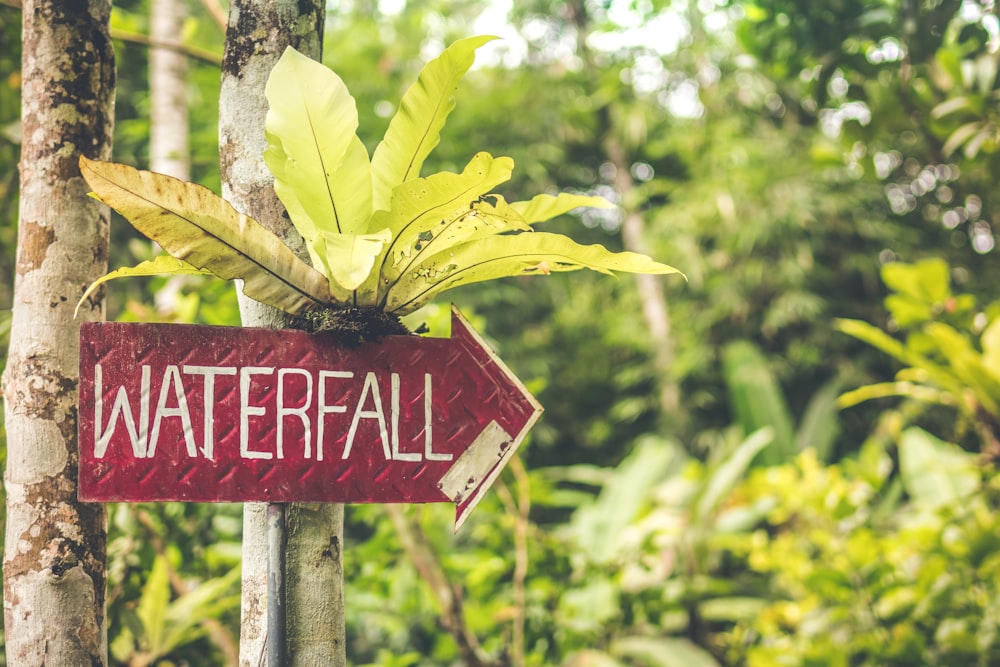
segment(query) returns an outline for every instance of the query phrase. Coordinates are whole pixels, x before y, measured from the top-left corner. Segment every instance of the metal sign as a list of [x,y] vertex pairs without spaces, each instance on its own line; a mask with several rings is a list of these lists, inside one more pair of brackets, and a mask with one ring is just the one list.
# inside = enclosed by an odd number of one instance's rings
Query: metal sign
[[81,331],[80,434],[80,498],[84,501],[126,501],[403,502],[454,502],[457,506],[457,530],[505,465],[543,409],[455,309],[450,338],[391,336],[349,349],[331,335],[287,330],[159,324],[85,323]]

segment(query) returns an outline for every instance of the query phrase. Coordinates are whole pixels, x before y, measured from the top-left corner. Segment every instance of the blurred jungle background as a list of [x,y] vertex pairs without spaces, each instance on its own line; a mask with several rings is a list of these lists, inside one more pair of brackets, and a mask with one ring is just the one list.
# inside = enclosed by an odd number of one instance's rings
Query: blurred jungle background
[[[992,0],[333,0],[328,8],[323,61],[341,75],[358,101],[362,136],[373,148],[418,69],[455,38],[497,33],[459,89],[456,109],[426,171],[457,170],[479,149],[513,157],[517,166],[507,199],[563,190],[603,194],[620,208],[566,216],[551,225],[581,242],[643,251],[684,271],[688,280],[572,273],[461,288],[452,298],[547,409],[540,422],[461,532],[453,536],[451,506],[412,506],[396,522],[379,506],[349,506],[344,551],[349,663],[357,666],[513,665],[707,667],[718,665],[1000,665],[1000,356],[1000,275],[994,226],[1000,218],[1000,18]],[[233,665],[238,643],[241,510],[237,505],[165,504],[111,506],[108,608],[112,662],[128,665]],[[226,6],[211,0],[121,0],[111,18],[119,71],[114,160],[149,169],[157,111],[182,119],[171,156],[195,180],[218,192],[217,103]],[[17,0],[0,4],[0,307],[10,308],[18,208],[20,9]],[[110,319],[239,324],[235,295],[226,282],[184,278],[119,281],[108,289]],[[181,91],[166,108],[151,95],[151,42],[184,56],[170,74]],[[151,258],[155,249],[120,218],[113,220],[111,269]],[[174,34],[151,37],[152,5],[167,3],[182,17]],[[449,306],[442,302],[415,315],[412,326],[446,322]],[[0,338],[6,346],[10,310],[0,311]]]

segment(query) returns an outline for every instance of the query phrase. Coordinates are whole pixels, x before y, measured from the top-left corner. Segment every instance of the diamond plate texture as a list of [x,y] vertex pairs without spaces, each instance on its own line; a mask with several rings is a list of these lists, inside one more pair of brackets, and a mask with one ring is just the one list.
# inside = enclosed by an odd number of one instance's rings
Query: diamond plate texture
[[[81,331],[80,438],[80,498],[85,501],[440,502],[452,502],[439,488],[443,477],[493,421],[512,439],[492,468],[477,472],[481,487],[457,500],[460,523],[499,473],[541,411],[541,407],[455,310],[451,339],[393,336],[352,348],[341,346],[333,335],[286,330],[161,324],[85,323]],[[425,456],[425,429],[431,428],[431,457]],[[430,375],[430,399],[424,389]]]

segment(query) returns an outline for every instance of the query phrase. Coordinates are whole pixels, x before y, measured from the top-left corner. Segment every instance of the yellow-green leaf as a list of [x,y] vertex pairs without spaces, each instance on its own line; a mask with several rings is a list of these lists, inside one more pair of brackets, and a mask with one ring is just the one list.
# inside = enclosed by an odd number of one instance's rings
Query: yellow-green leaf
[[319,248],[325,253],[327,272],[346,290],[355,290],[369,277],[376,259],[383,247],[391,239],[391,234],[387,228],[372,234],[338,234],[326,232],[321,232]]
[[431,257],[401,277],[392,287],[387,295],[385,309],[401,315],[415,310],[443,291],[465,284],[524,274],[535,275],[586,268],[608,274],[618,271],[657,274],[680,273],[677,269],[655,261],[644,255],[628,252],[613,253],[600,245],[581,245],[562,235],[536,232],[493,236],[460,245]]
[[834,324],[835,328],[874,347],[886,354],[924,373],[929,380],[945,390],[957,396],[961,395],[963,388],[954,375],[948,368],[940,365],[906,347],[902,343],[871,324],[859,320],[847,319],[835,319]]
[[934,387],[912,382],[899,381],[873,384],[864,386],[842,393],[837,399],[837,406],[841,408],[849,408],[869,400],[891,397],[903,397],[930,403],[937,403],[950,406],[955,406],[955,397],[951,394]]
[[249,297],[293,314],[310,308],[347,300],[349,295],[342,291],[332,297],[328,279],[300,259],[275,235],[254,220],[238,212],[228,203],[204,187],[157,173],[137,170],[126,165],[93,161],[81,157],[80,164],[82,175],[100,199],[123,215],[136,229],[161,245],[169,254],[227,280],[243,279],[243,293]]
[[476,49],[497,38],[493,36],[479,36],[459,40],[451,45],[438,57],[423,68],[416,81],[404,94],[398,111],[391,121],[383,140],[377,147],[372,158],[373,202],[375,210],[387,210],[395,187],[411,179],[419,177],[423,162],[440,140],[440,132],[455,104],[453,96],[461,79],[474,62]]
[[141,596],[136,607],[136,614],[142,626],[146,648],[153,656],[160,656],[163,652],[163,640],[166,633],[166,615],[170,600],[169,567],[166,557],[159,554],[153,561],[152,567],[143,587]]
[[123,267],[110,272],[93,282],[86,290],[78,302],[74,313],[75,317],[82,303],[101,285],[111,280],[128,277],[138,277],[160,275],[213,275],[210,271],[198,268],[183,260],[178,259],[169,255],[160,255],[151,260],[144,261],[133,267]]
[[508,157],[495,158],[483,151],[472,158],[460,174],[441,172],[426,178],[413,179],[397,187],[393,194],[391,211],[377,211],[373,217],[373,225],[387,226],[395,235],[381,258],[379,277],[384,285],[393,283],[403,271],[423,258],[461,242],[480,238],[483,234],[529,229],[513,210],[501,213],[482,198],[496,186],[509,180],[514,164]]
[[1000,380],[992,375],[984,364],[984,358],[973,346],[971,340],[963,333],[941,322],[931,322],[925,326],[924,331],[936,344],[939,352],[947,362],[947,366],[968,390],[972,391],[985,410],[992,414],[1000,414]]
[[514,163],[510,157],[495,158],[487,152],[480,152],[473,156],[461,173],[439,172],[428,177],[411,179],[394,189],[390,209],[375,212],[372,221],[373,226],[388,227],[396,238],[404,244],[440,222],[436,218],[458,209],[468,210],[470,204],[511,178]]
[[614,208],[613,204],[603,197],[563,193],[556,196],[545,194],[538,195],[527,201],[511,202],[510,206],[517,211],[528,224],[534,224],[546,221],[581,207]]
[[983,366],[1000,382],[1000,317],[992,321],[984,330],[981,337],[981,343],[983,351]]
[[498,195],[490,195],[480,200],[474,200],[471,204],[456,211],[444,218],[431,229],[421,233],[400,258],[389,258],[397,260],[390,266],[384,266],[382,274],[382,283],[390,287],[397,279],[430,257],[439,256],[456,246],[470,244],[495,235],[510,232],[531,232],[531,227]]
[[372,182],[367,150],[356,134],[358,119],[356,104],[343,81],[330,69],[288,47],[272,71],[264,91],[270,105],[266,119],[267,150],[264,156],[265,162],[275,177],[275,191],[285,206],[293,223],[309,243],[313,242],[320,231],[347,234],[365,233],[372,210]]
[[951,296],[950,281],[950,270],[948,264],[940,258],[930,258],[911,264],[895,262],[882,266],[881,275],[886,285],[900,294],[928,304],[942,303]]

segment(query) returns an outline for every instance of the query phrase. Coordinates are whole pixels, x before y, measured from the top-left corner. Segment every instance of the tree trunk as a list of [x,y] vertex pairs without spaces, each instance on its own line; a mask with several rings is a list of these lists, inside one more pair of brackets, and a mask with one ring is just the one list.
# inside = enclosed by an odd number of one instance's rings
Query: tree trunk
[[[189,126],[187,84],[187,56],[177,49],[155,45],[177,42],[182,30],[186,11],[183,0],[152,0],[150,14],[149,83],[150,93],[150,170],[186,181],[190,179],[190,157],[188,136]],[[171,314],[176,311],[176,292],[191,280],[189,276],[173,276],[168,283],[168,288],[157,293],[155,299],[158,313]],[[150,245],[155,251],[159,251],[159,245],[151,241]]]
[[[678,386],[671,373],[675,355],[671,321],[664,290],[662,276],[638,273],[635,277],[645,320],[653,347],[653,361],[660,389],[660,408],[667,422],[677,426],[684,421],[680,411],[680,395]],[[606,130],[607,134],[603,143],[604,151],[609,161],[615,167],[614,186],[622,199],[623,216],[621,230],[624,250],[649,255],[645,222],[635,203],[637,187],[631,173],[631,164],[621,140],[616,136],[616,130],[609,122]]]
[[109,36],[110,0],[67,2],[25,0],[22,13],[22,135],[20,209],[10,351],[3,379],[8,458],[5,476],[7,507],[4,565],[5,628],[8,665],[106,665],[105,594],[106,518],[104,506],[77,501],[78,435],[79,323],[103,318],[103,301],[85,302],[77,319],[73,309],[87,286],[107,270],[108,210],[87,195],[88,188],[78,169],[78,156],[109,159],[112,136],[115,81],[114,57]]
[[[305,257],[304,247],[273,191],[273,179],[261,157],[266,146],[264,124],[267,108],[263,90],[269,73],[288,44],[319,60],[324,14],[324,3],[263,0],[237,0],[231,5],[224,58],[220,104],[220,157],[224,197],[242,212],[260,221]],[[288,540],[286,560],[286,597],[289,664],[316,667],[345,665],[342,557],[343,505],[293,505],[288,508]],[[266,505],[256,503],[245,506],[241,648],[240,665],[260,666],[266,653],[267,555]],[[286,327],[289,321],[277,310],[241,297],[240,304],[244,326]]]
[[[679,387],[671,372],[676,351],[671,322],[661,276],[640,273],[635,275],[644,318],[651,339],[654,367],[659,388],[659,406],[666,422],[676,430],[684,423],[684,417],[680,410]],[[620,197],[623,216],[621,230],[624,250],[648,255],[646,224],[638,208],[636,184],[631,174],[632,162],[620,128],[616,123],[611,107],[615,103],[609,102],[597,109],[598,133],[603,154],[614,167],[615,173],[613,184]],[[577,52],[590,71],[590,81],[600,81],[594,55],[587,41],[593,23],[585,2],[574,0],[567,4],[567,15],[576,30]]]
[[[151,103],[150,170],[184,180],[190,179],[190,166],[188,136],[187,64],[185,55],[174,49],[151,46],[149,56],[149,74]],[[150,29],[151,42],[155,44],[176,40],[183,28],[185,9],[182,0],[153,0],[151,8]]]

